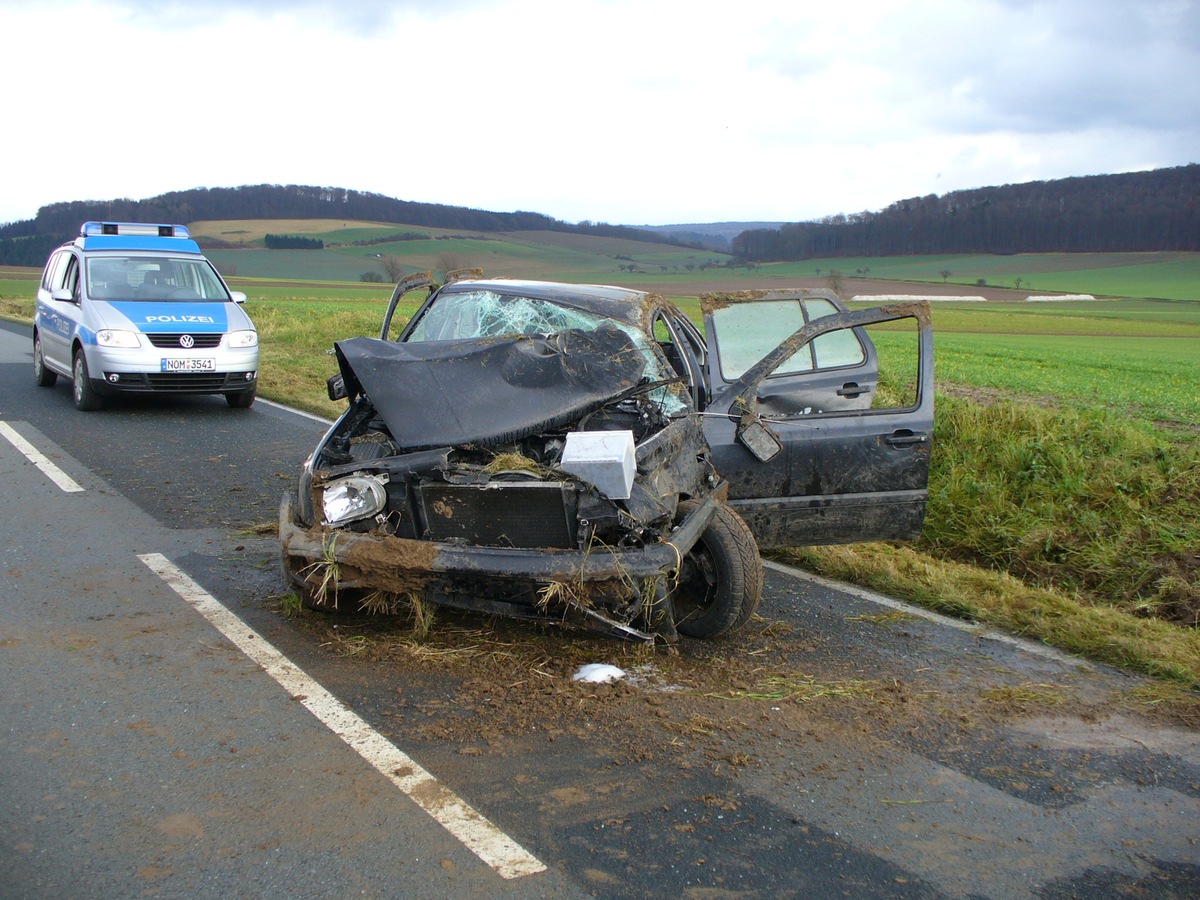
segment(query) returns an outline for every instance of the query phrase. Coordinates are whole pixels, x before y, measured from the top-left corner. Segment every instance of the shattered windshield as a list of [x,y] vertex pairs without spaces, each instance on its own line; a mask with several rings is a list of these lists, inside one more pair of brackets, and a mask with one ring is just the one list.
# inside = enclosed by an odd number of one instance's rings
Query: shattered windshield
[[[406,342],[447,341],[517,335],[546,335],[568,330],[593,331],[604,325],[616,327],[628,335],[645,358],[644,377],[657,383],[670,377],[645,335],[636,327],[620,321],[540,299],[480,290],[441,295],[425,312],[408,337]],[[651,391],[651,398],[662,405],[663,413],[675,416],[688,410],[683,387],[677,383]]]

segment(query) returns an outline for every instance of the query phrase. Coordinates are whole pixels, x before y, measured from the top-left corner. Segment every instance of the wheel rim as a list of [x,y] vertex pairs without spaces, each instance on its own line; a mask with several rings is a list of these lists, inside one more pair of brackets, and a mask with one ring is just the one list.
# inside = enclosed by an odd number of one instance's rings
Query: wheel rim
[[717,581],[716,568],[710,552],[700,541],[685,558],[678,586],[672,595],[677,621],[701,614],[710,606]]
[[73,391],[76,402],[82,401],[83,397],[85,370],[85,366],[82,357],[76,357],[74,368]]

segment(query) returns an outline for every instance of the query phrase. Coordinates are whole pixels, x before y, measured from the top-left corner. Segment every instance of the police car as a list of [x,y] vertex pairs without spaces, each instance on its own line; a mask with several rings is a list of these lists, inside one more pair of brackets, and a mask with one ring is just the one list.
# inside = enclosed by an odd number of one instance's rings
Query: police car
[[61,375],[72,380],[75,406],[82,411],[100,409],[106,397],[120,393],[223,394],[231,407],[249,408],[256,397],[259,352],[256,328],[242,308],[246,294],[230,290],[183,225],[104,222],[85,222],[77,238],[53,251],[44,269],[37,296],[33,351],[36,383],[51,388]]

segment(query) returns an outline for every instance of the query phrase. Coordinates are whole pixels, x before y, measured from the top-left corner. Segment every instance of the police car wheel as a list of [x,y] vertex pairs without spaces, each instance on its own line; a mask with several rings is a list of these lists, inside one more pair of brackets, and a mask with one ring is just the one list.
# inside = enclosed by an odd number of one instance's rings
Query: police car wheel
[[256,387],[245,391],[225,393],[225,397],[227,402],[230,407],[242,409],[246,409],[251,407],[256,397]]
[[93,387],[90,380],[85,355],[81,349],[75,353],[73,368],[73,397],[76,408],[82,411],[93,411],[101,408],[103,400]]
[[34,369],[36,384],[42,387],[51,387],[55,385],[58,377],[56,373],[50,370],[45,366],[42,349],[40,334],[35,334],[34,339]]

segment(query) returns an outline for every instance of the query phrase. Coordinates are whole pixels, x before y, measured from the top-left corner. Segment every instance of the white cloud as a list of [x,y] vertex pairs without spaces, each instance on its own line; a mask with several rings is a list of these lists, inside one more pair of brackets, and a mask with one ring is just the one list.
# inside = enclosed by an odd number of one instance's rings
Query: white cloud
[[1188,0],[853,0],[837,4],[586,0],[565,4],[548,0],[191,0],[44,0],[32,9],[25,0],[0,0],[0,31],[9,36],[0,74],[8,86],[8,141],[0,201],[0,222],[30,217],[45,203],[77,199],[140,198],[171,190],[262,183],[328,184],[416,200],[500,210],[529,209],[565,219],[636,223],[736,220],[794,220],[882,207],[904,197],[986,185],[1200,162],[1200,3]]

